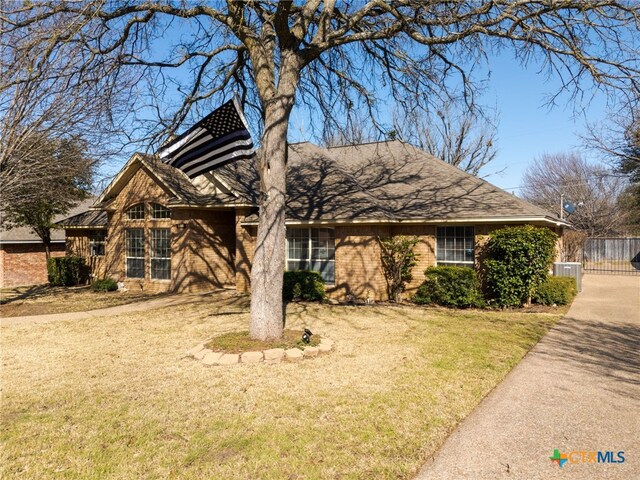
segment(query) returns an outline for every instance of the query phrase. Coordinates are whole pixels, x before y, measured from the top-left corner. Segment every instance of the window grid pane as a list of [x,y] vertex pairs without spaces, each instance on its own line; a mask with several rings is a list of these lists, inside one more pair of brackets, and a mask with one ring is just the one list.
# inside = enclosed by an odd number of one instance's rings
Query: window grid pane
[[89,232],[89,246],[90,256],[105,256],[105,230],[93,230]]
[[316,271],[320,272],[325,282],[331,284],[335,282],[335,237],[334,230],[329,228],[287,228],[287,241],[288,245],[287,252],[288,256],[286,265],[288,271],[307,270]]
[[288,228],[287,230],[288,246],[288,258],[292,260],[308,260],[309,254],[309,232],[307,228]]
[[151,279],[162,279],[167,280],[171,278],[171,258],[170,235],[170,229],[150,229],[150,248],[151,270]]
[[144,258],[145,254],[144,249],[144,229],[139,228],[137,229],[125,229],[125,244],[126,266],[126,276],[129,278],[144,278]]
[[144,204],[138,204],[133,206],[126,211],[126,218],[129,220],[133,220],[144,219]]
[[443,263],[457,265],[473,265],[475,257],[474,249],[475,245],[474,231],[473,227],[437,227],[436,232],[436,246],[437,252],[436,257],[437,263]]
[[151,219],[170,219],[170,210],[166,207],[160,204],[152,203],[151,206]]

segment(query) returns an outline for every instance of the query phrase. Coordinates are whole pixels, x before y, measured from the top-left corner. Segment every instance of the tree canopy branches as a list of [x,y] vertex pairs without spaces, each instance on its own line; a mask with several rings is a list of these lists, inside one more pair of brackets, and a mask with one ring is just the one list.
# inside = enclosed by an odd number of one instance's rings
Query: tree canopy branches
[[[633,2],[601,0],[551,2],[529,1],[434,2],[404,1],[335,2],[314,0],[300,5],[290,1],[274,2],[245,1],[214,4],[207,2],[95,2],[36,2],[32,4],[6,3],[1,14],[4,35],[20,35],[45,26],[57,25],[52,35],[29,35],[32,52],[42,51],[38,58],[50,58],[72,43],[85,53],[79,60],[87,73],[98,67],[115,79],[122,71],[134,68],[162,72],[159,80],[170,85],[144,85],[156,88],[149,102],[159,105],[163,129],[154,137],[157,142],[194,116],[189,113],[203,103],[205,110],[235,89],[241,92],[247,105],[254,107],[253,120],[261,123],[266,102],[277,95],[281,84],[281,64],[287,51],[300,71],[298,99],[323,113],[322,129],[335,128],[337,114],[350,115],[350,104],[361,103],[374,115],[379,99],[375,92],[393,95],[398,103],[408,105],[438,106],[437,98],[451,96],[451,76],[456,76],[465,95],[474,95],[473,66],[494,48],[510,48],[523,63],[537,58],[550,73],[561,77],[564,89],[576,94],[584,90],[586,77],[598,85],[631,91],[638,89],[638,5]],[[167,110],[168,99],[177,94],[180,98]],[[173,69],[183,69],[174,79],[169,72]],[[186,32],[175,36],[176,29]]]
[[[240,90],[251,121],[262,138],[257,162],[262,190],[258,231],[252,267],[252,308],[251,335],[264,340],[280,336],[282,329],[282,264],[284,257],[284,207],[289,119],[295,104],[308,106],[312,128],[326,132],[351,119],[362,106],[376,123],[385,107],[380,100],[391,98],[403,110],[438,108],[442,102],[461,97],[472,105],[478,84],[474,72],[494,50],[509,49],[522,64],[534,60],[549,74],[560,78],[563,90],[578,95],[593,85],[638,99],[640,3],[622,0],[482,0],[466,1],[432,0],[309,1],[305,2],[243,0],[216,3],[184,0],[107,2],[96,0],[65,2],[42,0],[34,3],[4,2],[0,8],[3,46],[15,43],[17,49],[31,53],[35,67],[54,58],[64,58],[66,50],[77,48],[79,55],[65,58],[75,76],[68,77],[70,87],[80,87],[94,74],[105,92],[118,88],[129,75],[134,79],[129,90],[142,99],[131,113],[137,126],[146,126],[146,131],[134,131],[137,137],[147,139],[152,150],[184,123],[200,117],[232,92]],[[0,84],[2,95],[8,84]],[[9,66],[3,57],[3,70]]]

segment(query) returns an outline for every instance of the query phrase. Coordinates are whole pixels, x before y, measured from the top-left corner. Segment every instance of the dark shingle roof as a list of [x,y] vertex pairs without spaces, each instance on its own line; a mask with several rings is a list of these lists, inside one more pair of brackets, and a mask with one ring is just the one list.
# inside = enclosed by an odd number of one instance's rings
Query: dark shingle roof
[[107,208],[110,202],[138,168],[145,168],[173,193],[173,197],[169,199],[168,205],[221,206],[232,205],[237,201],[236,197],[228,193],[218,192],[214,195],[202,193],[194,184],[184,172],[164,163],[152,155],[136,153],[129,161],[102,194],[94,208]]
[[[312,222],[317,221],[438,221],[517,220],[544,219],[555,222],[559,221],[554,215],[496,187],[483,180],[468,174],[408,144],[398,141],[390,141],[351,146],[323,148],[307,142],[290,145],[288,159],[286,216],[288,221]],[[137,154],[129,163],[128,167],[144,166],[175,194],[168,205],[217,206],[258,205],[259,181],[255,159],[240,160],[212,171],[216,180],[230,189],[231,193],[203,194],[183,172],[163,163],[153,156]],[[126,176],[116,178],[106,190],[112,198],[128,180]],[[73,222],[103,222],[101,217],[87,216],[68,221]],[[106,207],[110,199],[104,194],[100,197],[104,202],[95,207]],[[247,221],[256,221],[258,217],[254,213]]]
[[107,226],[107,213],[104,211],[88,210],[78,214],[67,218],[57,222],[57,225],[67,228],[78,227],[84,227],[103,228]]
[[[288,221],[347,221],[351,220],[386,221],[418,221],[541,218],[556,220],[554,215],[496,187],[483,180],[468,174],[408,144],[398,141],[392,141],[324,149],[310,143],[290,145],[287,175],[287,205],[286,215]],[[257,180],[251,176],[253,184],[242,186],[239,190],[246,191],[257,187]],[[234,168],[242,171],[247,169],[247,162]],[[233,177],[225,173],[227,180],[233,182]],[[256,221],[255,215],[247,221]]]
[[[0,229],[0,242],[4,243],[39,242],[42,240],[34,233],[30,227],[17,227],[8,230],[4,229]],[[61,225],[59,222],[69,216],[74,216],[82,212],[84,212],[95,202],[95,197],[89,197],[70,210],[66,215],[59,215],[54,218],[55,225]],[[53,242],[63,242],[65,239],[65,233],[63,229],[54,229],[51,230],[51,238]]]

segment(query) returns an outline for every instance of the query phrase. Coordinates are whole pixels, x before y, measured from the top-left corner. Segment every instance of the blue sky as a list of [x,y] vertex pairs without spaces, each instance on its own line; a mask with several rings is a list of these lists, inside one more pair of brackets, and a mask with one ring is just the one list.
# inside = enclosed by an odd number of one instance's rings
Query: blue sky
[[[480,175],[490,182],[518,195],[524,171],[537,158],[545,153],[580,151],[588,157],[589,153],[582,150],[580,135],[585,133],[585,118],[594,123],[600,122],[605,118],[606,100],[603,94],[596,94],[586,105],[585,115],[574,117],[575,107],[568,95],[559,96],[556,107],[550,109],[546,102],[549,96],[559,90],[560,82],[557,78],[549,78],[538,71],[538,66],[534,64],[524,67],[514,60],[510,51],[500,54],[496,54],[489,59],[489,79],[479,103],[497,109],[499,117],[496,142],[498,151],[496,159],[481,171]],[[300,132],[296,132],[295,111],[290,126],[290,141],[300,141],[308,138],[300,138]],[[122,164],[111,164],[102,169],[102,174],[110,176],[116,173]],[[180,131],[186,130],[190,125],[185,125]]]
[[[522,176],[527,167],[541,154],[574,151],[579,151],[589,159],[593,155],[584,149],[580,135],[586,133],[586,117],[591,124],[603,121],[606,116],[606,99],[603,93],[596,93],[594,97],[590,98],[583,114],[574,117],[574,105],[567,94],[557,98],[557,105],[551,109],[545,104],[549,95],[555,93],[560,88],[560,81],[556,78],[549,79],[543,74],[538,74],[535,66],[523,67],[506,55],[494,56],[490,61],[491,74],[483,100],[484,104],[495,105],[499,112],[499,123],[497,133],[498,154],[495,160],[484,168],[481,173],[488,181],[511,192],[518,194],[517,187],[522,186]],[[492,174],[503,169],[502,173]]]

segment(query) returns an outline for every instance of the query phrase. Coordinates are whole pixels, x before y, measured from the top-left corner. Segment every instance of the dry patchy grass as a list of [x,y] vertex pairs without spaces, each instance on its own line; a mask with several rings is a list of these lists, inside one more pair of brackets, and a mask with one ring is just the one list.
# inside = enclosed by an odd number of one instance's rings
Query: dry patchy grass
[[59,313],[78,312],[132,303],[149,299],[159,295],[136,292],[93,292],[89,286],[75,287],[54,287],[47,285],[39,285],[36,286],[8,288],[0,290],[0,314],[4,317],[26,316]]
[[265,479],[364,478],[405,478],[412,475],[453,429],[506,374],[559,317],[552,315],[470,311],[462,312],[401,306],[358,307],[294,304],[288,306],[288,328],[306,328],[337,341],[334,353],[296,364],[248,365],[208,368],[184,355],[185,350],[212,336],[245,329],[248,321],[247,298],[222,295],[201,301],[148,312],[70,322],[2,327],[1,477],[30,478],[261,478]]

